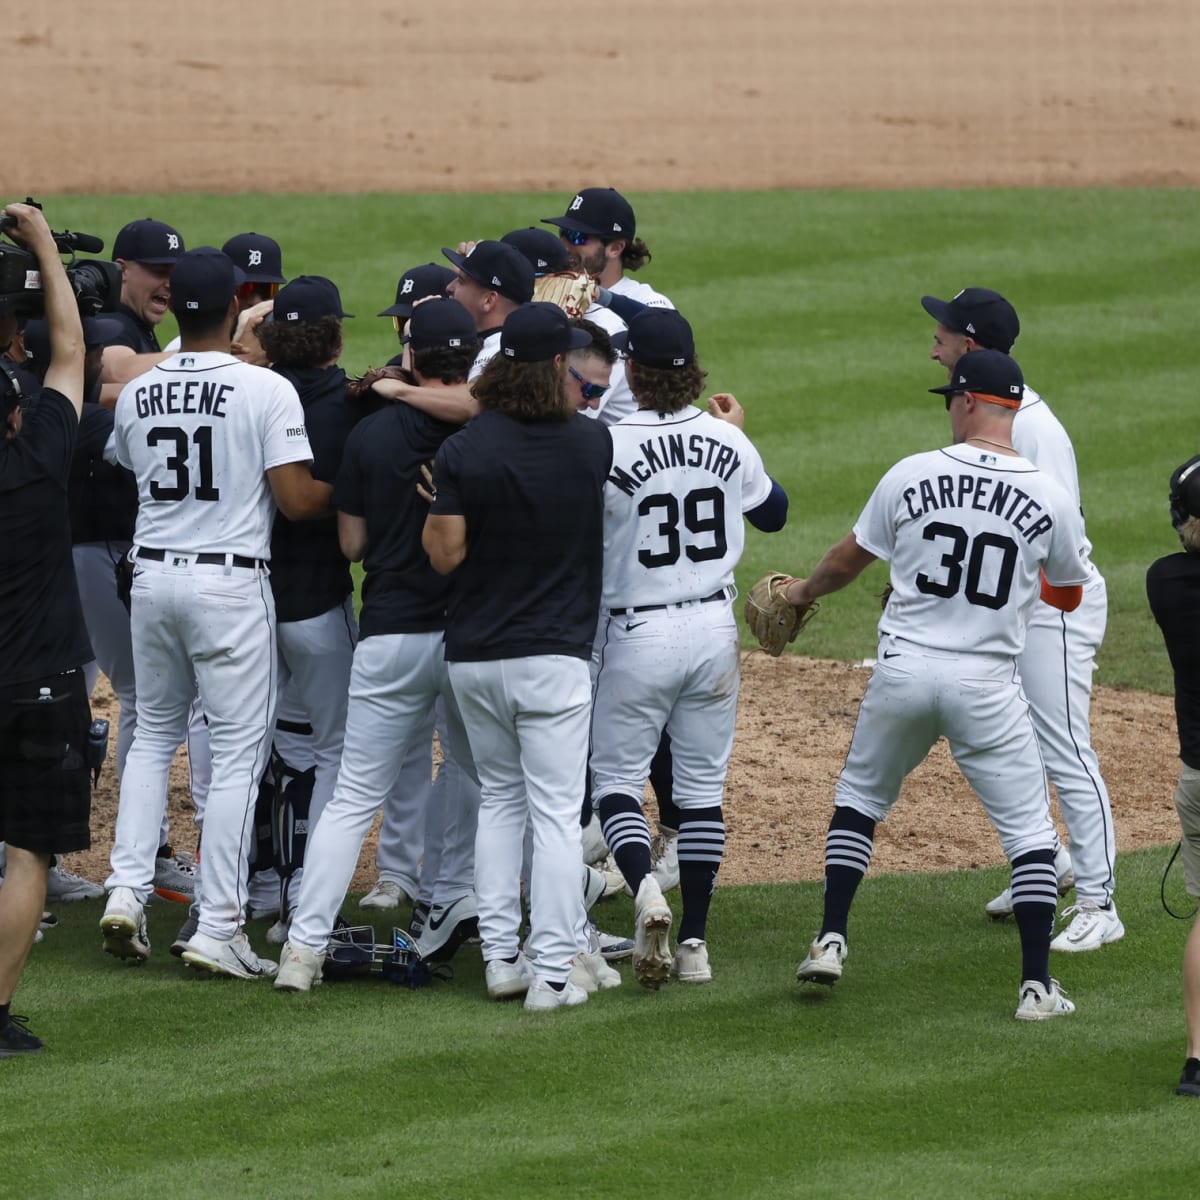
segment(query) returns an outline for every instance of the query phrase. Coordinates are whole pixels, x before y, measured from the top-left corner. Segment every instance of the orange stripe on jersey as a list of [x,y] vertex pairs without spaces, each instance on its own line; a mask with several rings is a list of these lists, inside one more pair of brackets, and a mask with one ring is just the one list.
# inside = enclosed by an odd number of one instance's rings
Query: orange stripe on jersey
[[965,392],[975,400],[995,404],[1007,408],[1016,410],[1020,408],[1021,402],[1019,398],[1004,397],[978,392]]

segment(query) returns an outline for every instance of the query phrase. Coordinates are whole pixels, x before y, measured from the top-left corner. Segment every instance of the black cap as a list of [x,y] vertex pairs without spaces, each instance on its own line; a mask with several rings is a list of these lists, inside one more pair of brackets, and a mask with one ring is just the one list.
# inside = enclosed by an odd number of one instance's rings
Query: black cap
[[1012,409],[1019,409],[1024,388],[1023,374],[1018,364],[1008,355],[1000,351],[987,349],[968,352],[959,359],[950,375],[950,383],[941,387],[928,389],[933,394],[940,394],[948,397],[958,393],[969,393],[978,398]]
[[503,236],[501,241],[518,249],[529,261],[536,275],[565,271],[569,268],[567,250],[560,238],[549,231],[533,227],[515,230]]
[[536,302],[524,305],[511,313],[505,321],[501,331],[500,351],[504,357],[517,362],[541,362],[591,344],[592,338],[587,332],[571,325],[566,313],[556,304]]
[[286,281],[282,273],[281,250],[279,244],[270,237],[252,232],[233,236],[221,248],[243,272],[247,282],[277,283],[282,284]]
[[402,341],[417,349],[440,347],[456,348],[476,340],[478,336],[475,320],[460,303],[449,297],[438,299],[428,299],[413,309],[408,328]]
[[411,317],[416,302],[430,296],[444,295],[447,285],[457,276],[452,270],[439,264],[430,263],[411,268],[402,274],[397,285],[395,303],[378,314],[380,317],[388,316]]
[[186,252],[178,259],[170,273],[171,305],[172,311],[211,311],[225,308],[234,297],[236,289],[244,280],[242,273],[223,252],[213,247],[203,246]]
[[127,224],[118,233],[113,245],[112,255],[113,261],[123,260],[149,264],[174,264],[185,251],[183,239],[174,228],[162,222],[146,217]]
[[1169,501],[1172,523],[1177,530],[1191,517],[1200,517],[1200,455],[1191,458],[1177,468],[1171,475]]
[[305,275],[297,277],[282,287],[275,297],[272,314],[274,321],[282,323],[296,323],[315,322],[326,316],[345,318],[355,316],[343,311],[339,292],[335,284],[326,277]]
[[485,287],[496,291],[506,298],[520,304],[527,303],[533,296],[534,272],[526,257],[514,247],[500,241],[484,240],[477,243],[466,255],[443,247],[443,254],[469,277]]
[[627,353],[629,358],[640,364],[657,369],[675,369],[687,366],[696,358],[693,334],[690,325],[677,311],[670,309],[647,309],[634,316],[629,327]]
[[555,225],[561,229],[576,230],[606,240],[633,240],[636,228],[633,209],[626,199],[616,190],[608,188],[585,188],[575,195],[563,217],[543,218],[543,223]]
[[[85,348],[90,349],[111,345],[125,330],[124,324],[119,320],[101,315],[81,318]],[[33,318],[26,322],[23,333],[24,344],[27,356],[40,368],[48,366],[51,348],[48,322],[43,318]]]
[[980,346],[1008,353],[1020,333],[1020,325],[1017,315],[1011,304],[999,293],[983,288],[965,288],[949,301],[944,301],[931,296],[922,296],[922,306],[929,315],[950,330],[973,338]]

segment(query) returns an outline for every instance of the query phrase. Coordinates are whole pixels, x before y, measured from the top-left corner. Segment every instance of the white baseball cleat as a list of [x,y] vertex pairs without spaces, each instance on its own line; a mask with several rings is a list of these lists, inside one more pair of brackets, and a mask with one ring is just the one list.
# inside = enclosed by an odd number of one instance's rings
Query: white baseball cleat
[[536,977],[525,994],[524,1009],[531,1011],[551,1011],[564,1007],[572,1007],[587,1003],[588,993],[569,980],[565,984],[561,990],[555,989],[545,980]]
[[811,982],[826,985],[834,985],[841,977],[848,950],[845,938],[840,934],[830,933],[818,936],[811,945],[808,955],[797,968],[796,977],[799,982]]
[[48,902],[71,902],[104,898],[105,892],[103,887],[65,869],[59,865],[49,867],[46,884],[46,898]]
[[693,938],[677,944],[671,975],[682,983],[704,984],[711,981],[713,977],[706,944],[703,940]]
[[672,920],[672,913],[664,898],[660,887],[653,875],[646,875],[640,884],[635,902],[635,934],[633,956],[634,973],[640,985],[656,992],[669,977],[672,961],[669,937]]
[[598,951],[579,950],[572,960],[570,981],[589,993],[619,987],[622,981],[620,974],[616,969],[608,965]]
[[589,939],[594,932],[596,944],[605,961],[610,963],[625,961],[632,957],[634,949],[634,940],[598,930],[594,924],[589,924]]
[[282,916],[269,927],[265,935],[265,939],[269,944],[282,946],[287,943],[290,931],[291,914],[285,917]]
[[280,957],[279,967],[273,985],[276,990],[292,992],[307,992],[315,985],[321,983],[324,957],[301,945],[294,946],[289,942],[284,944]]
[[[1069,852],[1065,846],[1060,846],[1055,855],[1054,863],[1057,876],[1057,888],[1059,896],[1064,896],[1075,884],[1073,866]],[[985,913],[993,920],[1002,920],[1012,915],[1013,911],[1011,887],[1006,887],[1004,891],[985,904]]]
[[584,864],[583,868],[582,885],[585,910],[589,910],[606,894],[607,882],[604,872],[592,866]]
[[535,977],[532,965],[523,953],[518,953],[516,962],[510,963],[501,958],[488,961],[485,968],[485,979],[489,997],[497,1000],[523,995],[527,992],[534,981]]
[[1092,900],[1080,900],[1077,904],[1067,907],[1061,915],[1063,919],[1071,918],[1067,927],[1054,938],[1050,946],[1052,950],[1076,952],[1090,951],[1119,940],[1124,936],[1125,930],[1112,903],[1105,909]]
[[403,903],[411,902],[411,898],[398,881],[380,878],[368,893],[359,900],[358,907],[368,909],[389,910],[397,908]]
[[180,956],[189,966],[227,977],[249,980],[274,977],[278,970],[278,964],[258,956],[252,949],[244,931],[240,931],[232,938],[224,941],[198,931],[191,939]]
[[581,829],[582,857],[585,864],[596,865],[609,856],[609,849],[604,838],[599,818],[593,814],[592,820]]
[[132,890],[125,887],[116,887],[109,896],[104,913],[99,923],[100,930],[104,936],[103,950],[116,958],[145,962],[150,956],[151,949],[143,907],[137,900]]
[[1028,980],[1021,983],[1019,994],[1019,1005],[1014,1015],[1016,1019],[1027,1021],[1040,1021],[1071,1014],[1075,1011],[1075,1005],[1062,992],[1060,986],[1056,980],[1051,979],[1048,991],[1038,980]]
[[679,886],[680,879],[678,853],[678,831],[668,829],[660,822],[656,822],[659,831],[652,840],[651,845],[652,872],[663,894]]
[[415,942],[423,960],[437,962],[448,961],[463,943],[478,936],[478,911],[473,890],[448,904],[434,903]]

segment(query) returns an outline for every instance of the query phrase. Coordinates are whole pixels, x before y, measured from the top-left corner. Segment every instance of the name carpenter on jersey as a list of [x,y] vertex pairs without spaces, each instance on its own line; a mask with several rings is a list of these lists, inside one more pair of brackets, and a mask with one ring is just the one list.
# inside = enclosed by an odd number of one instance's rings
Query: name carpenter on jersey
[[166,415],[193,414],[223,418],[227,415],[224,409],[225,402],[236,389],[232,384],[189,379],[150,383],[136,388],[134,392],[137,416],[141,418]]
[[1053,521],[1040,504],[1015,484],[1005,483],[982,474],[965,473],[958,475],[940,475],[933,479],[922,479],[917,485],[905,489],[902,495],[910,516],[915,520],[928,513],[950,508],[970,508],[999,516],[1014,526],[1028,543],[1053,529]]
[[674,467],[689,467],[707,470],[726,482],[741,465],[739,456],[732,447],[703,434],[684,435],[680,433],[655,437],[641,443],[638,448],[642,457],[634,461],[628,470],[615,465],[607,480],[630,497],[658,472]]

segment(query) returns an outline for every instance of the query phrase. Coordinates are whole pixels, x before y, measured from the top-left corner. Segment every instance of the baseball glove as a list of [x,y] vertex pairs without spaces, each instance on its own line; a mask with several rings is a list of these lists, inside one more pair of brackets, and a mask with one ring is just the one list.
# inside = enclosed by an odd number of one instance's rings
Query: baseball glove
[[556,304],[572,317],[583,317],[595,301],[599,286],[593,278],[585,273],[558,272],[539,276],[534,283],[534,300]]
[[744,608],[744,617],[748,627],[763,648],[772,656],[780,656],[786,644],[794,641],[800,631],[808,622],[819,606],[815,603],[805,606],[795,606],[786,599],[785,590],[794,577],[780,573],[768,573],[756,582],[747,596]]
[[384,366],[377,368],[370,368],[361,378],[348,380],[346,388],[347,398],[353,401],[362,401],[367,397],[376,382],[382,379],[393,379],[411,385],[415,382],[409,373],[399,366]]

